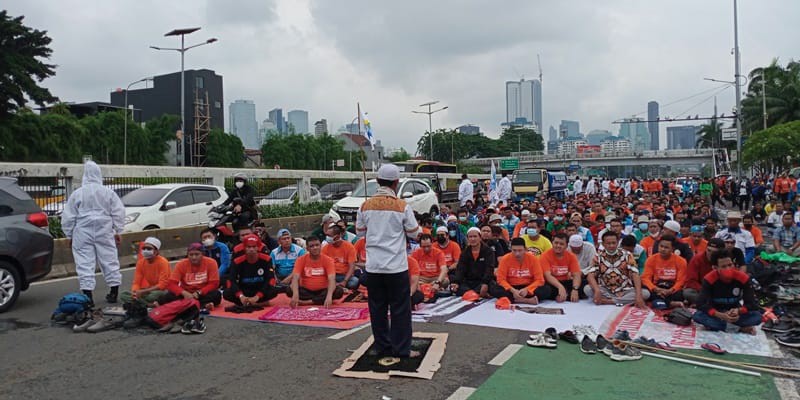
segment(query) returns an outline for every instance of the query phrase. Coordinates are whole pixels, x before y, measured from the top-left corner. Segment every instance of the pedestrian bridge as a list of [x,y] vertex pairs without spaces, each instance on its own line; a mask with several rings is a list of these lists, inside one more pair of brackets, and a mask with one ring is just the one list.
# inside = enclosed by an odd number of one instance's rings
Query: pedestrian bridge
[[496,168],[500,168],[500,160],[515,159],[519,160],[519,168],[567,169],[640,166],[691,165],[713,165],[715,149],[688,149],[685,150],[634,151],[624,152],[606,152],[591,154],[545,154],[541,152],[519,152],[513,153],[508,157],[479,158],[462,160],[464,164],[479,166],[488,172],[491,167],[491,162],[494,161]]

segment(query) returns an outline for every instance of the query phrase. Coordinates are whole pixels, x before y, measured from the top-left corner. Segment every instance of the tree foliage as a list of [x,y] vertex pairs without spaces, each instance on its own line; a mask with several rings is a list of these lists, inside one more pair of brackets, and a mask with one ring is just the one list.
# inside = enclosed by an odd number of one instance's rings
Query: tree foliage
[[212,129],[209,134],[208,140],[206,165],[210,167],[241,168],[243,164],[244,158],[244,147],[239,137],[225,132],[221,129]]
[[754,133],[748,137],[743,149],[743,161],[745,165],[754,167],[761,173],[773,173],[782,171],[791,166],[793,161],[800,158],[800,121],[793,121],[768,128]]
[[[783,68],[775,58],[770,65],[752,70],[749,75],[747,92],[742,102],[742,109],[743,127],[745,132],[753,132],[763,129],[763,100],[766,99],[767,127],[793,121],[800,120],[800,62],[791,60]],[[763,86],[765,92],[762,88],[762,79],[764,82]]]
[[393,162],[399,162],[406,161],[410,159],[411,159],[411,155],[404,149],[406,148],[400,148],[400,150],[396,152],[393,156],[387,158],[388,161]]
[[[492,139],[484,136],[463,134],[454,130],[439,129],[431,135],[428,131],[420,138],[417,144],[417,153],[424,159],[450,163],[469,158],[495,157],[508,156],[511,152],[524,151],[540,151],[544,149],[542,137],[532,129],[513,127],[503,131],[499,139]],[[430,154],[430,140],[432,136],[433,142],[433,155]]]
[[268,135],[262,149],[262,159],[265,166],[279,165],[283,169],[330,170],[332,166],[332,161],[343,159],[345,163],[345,167],[336,167],[337,170],[361,170],[361,158],[365,156],[363,152],[348,152],[344,150],[344,144],[341,139],[326,134],[322,135],[288,134],[290,135]]
[[46,88],[41,87],[38,83],[55,74],[55,66],[42,61],[50,58],[52,50],[48,47],[52,39],[47,36],[47,32],[29,28],[23,24],[24,17],[10,17],[4,9],[0,13],[0,122],[26,105],[26,97],[41,107],[57,100]]

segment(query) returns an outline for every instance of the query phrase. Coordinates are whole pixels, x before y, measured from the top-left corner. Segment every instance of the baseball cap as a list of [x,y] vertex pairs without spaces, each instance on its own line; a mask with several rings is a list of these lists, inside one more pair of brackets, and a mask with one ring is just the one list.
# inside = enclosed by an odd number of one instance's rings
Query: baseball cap
[[667,229],[676,233],[680,232],[680,225],[678,222],[671,220],[665,222],[663,228]]
[[285,228],[281,228],[277,233],[277,237],[279,238],[285,235],[291,236],[291,232],[287,229]]
[[699,225],[692,225],[691,228],[690,232],[693,233],[702,233],[704,230],[703,226]]
[[575,248],[577,247],[581,247],[583,244],[583,240],[580,235],[574,234],[576,235],[571,235],[569,239],[568,245]]
[[398,167],[393,164],[383,164],[379,169],[377,174],[377,178],[382,180],[393,181],[399,180],[400,176],[400,172]]
[[255,234],[251,234],[244,237],[243,242],[245,246],[257,246],[261,245],[261,241],[259,237]]
[[156,248],[158,250],[160,249],[161,245],[161,241],[158,239],[154,237],[147,237],[144,241],[145,244],[149,244]]

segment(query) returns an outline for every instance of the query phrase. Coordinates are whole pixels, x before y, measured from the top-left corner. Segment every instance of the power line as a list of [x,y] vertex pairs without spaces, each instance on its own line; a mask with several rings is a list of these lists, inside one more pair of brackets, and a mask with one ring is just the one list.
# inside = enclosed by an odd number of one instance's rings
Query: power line
[[709,97],[694,105],[685,111],[675,115],[678,116],[678,117],[687,113],[693,109],[712,99],[718,94],[729,88],[732,85],[728,84],[726,86],[721,88],[710,96]]
[[[731,86],[730,82],[726,84],[702,91],[692,95],[672,101],[663,105],[659,105],[660,109],[663,109],[670,106],[702,95],[708,93],[724,88]],[[647,110],[631,115],[636,116],[641,115],[647,113]]]

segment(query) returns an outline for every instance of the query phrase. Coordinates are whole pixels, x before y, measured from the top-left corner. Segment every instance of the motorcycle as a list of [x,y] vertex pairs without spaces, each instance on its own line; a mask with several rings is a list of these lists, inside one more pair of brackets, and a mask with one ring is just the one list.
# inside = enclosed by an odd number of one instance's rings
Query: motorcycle
[[218,205],[210,209],[207,214],[209,219],[208,226],[215,234],[217,238],[217,241],[224,243],[230,248],[237,242],[236,234],[228,224],[233,222],[239,215],[233,212],[234,205]]

